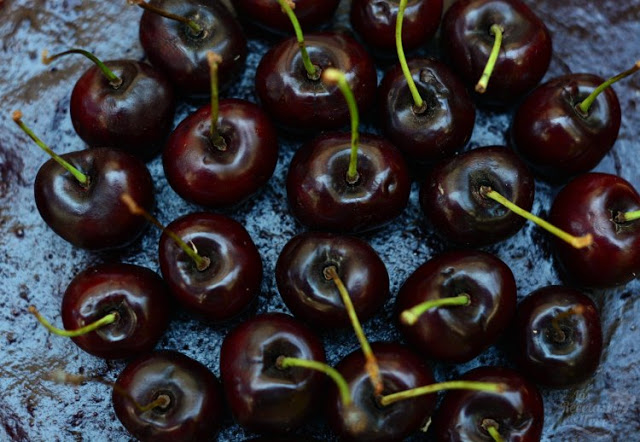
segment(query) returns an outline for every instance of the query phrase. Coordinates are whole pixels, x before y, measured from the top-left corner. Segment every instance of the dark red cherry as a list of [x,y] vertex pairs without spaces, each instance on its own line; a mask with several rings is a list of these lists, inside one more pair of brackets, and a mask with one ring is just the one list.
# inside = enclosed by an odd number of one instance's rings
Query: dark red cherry
[[617,138],[621,122],[621,112],[619,102],[614,90],[609,87],[596,98],[587,114],[584,114],[576,107],[606,80],[592,74],[568,74],[554,79],[538,87],[521,104],[514,117],[511,133],[514,146],[535,172],[545,178],[556,181],[563,180],[588,171],[595,167],[612,147]]
[[[248,19],[251,23],[255,24],[264,29],[274,32],[292,34],[294,29],[289,19],[280,6],[277,0],[234,0],[233,5],[240,14],[241,18]],[[316,28],[330,20],[339,4],[340,0],[293,0],[295,7],[294,12],[301,26],[304,31]]]
[[516,311],[517,288],[513,274],[507,265],[495,256],[481,251],[453,251],[436,256],[421,266],[408,278],[399,291],[396,303],[396,312],[398,316],[404,311],[425,302],[464,295],[468,296],[468,304],[464,305],[433,307],[419,316],[416,323],[412,325],[399,321],[399,328],[409,343],[417,349],[424,357],[458,363],[465,362],[477,356],[493,343],[510,323]]
[[[396,47],[395,36],[396,26],[399,4],[398,0],[352,0],[350,16],[352,27],[368,45],[377,50],[388,52],[395,52]],[[403,18],[402,38],[404,49],[410,51],[425,45],[434,35],[439,25],[443,7],[443,0],[409,0]]]
[[580,286],[593,287],[610,287],[624,284],[637,277],[640,272],[640,220],[630,221],[619,221],[620,214],[640,210],[640,196],[631,184],[618,176],[600,173],[587,173],[577,177],[559,192],[555,199],[550,212],[550,222],[572,234],[593,234],[593,244],[587,248],[578,250],[559,240],[552,239],[556,254],[561,266],[573,283]]
[[302,425],[317,408],[322,401],[325,383],[325,375],[317,371],[300,368],[279,368],[276,364],[277,359],[281,356],[326,362],[321,341],[302,323],[290,316],[279,313],[268,313],[256,316],[244,322],[230,332],[223,341],[220,357],[220,371],[226,397],[234,419],[243,427],[256,432],[284,433],[290,431]]
[[396,65],[383,78],[378,91],[380,106],[379,112],[381,128],[390,141],[409,157],[420,162],[433,162],[453,155],[462,149],[471,137],[475,121],[475,107],[463,83],[446,65],[433,59],[422,58],[408,61],[409,68],[419,93],[424,102],[423,110],[416,108],[410,91],[400,65]]
[[249,234],[241,224],[225,216],[208,213],[193,213],[179,218],[170,223],[167,228],[196,250],[201,257],[206,258],[211,261],[203,270],[199,270],[195,262],[164,232],[160,239],[159,258],[161,271],[172,293],[184,307],[210,321],[222,321],[235,317],[247,308],[259,293],[262,279],[262,262],[258,251]]
[[163,164],[166,177],[173,189],[185,200],[207,207],[218,207],[229,206],[240,202],[249,197],[268,181],[276,166],[278,155],[278,147],[276,131],[266,114],[256,105],[245,100],[229,99],[220,101],[218,125],[218,133],[224,140],[224,145],[216,146],[210,138],[211,118],[211,106],[207,105],[201,108],[181,122],[172,134],[163,153]]
[[146,225],[146,221],[141,217],[131,214],[119,197],[124,193],[129,193],[144,209],[151,210],[154,204],[153,185],[149,172],[142,161],[124,151],[108,148],[97,148],[60,155],[88,177],[88,183],[84,186],[70,173],[52,159],[43,164],[37,174],[34,185],[34,193],[36,205],[44,221],[61,237],[75,246],[92,250],[115,248],[127,245],[139,235]]
[[382,306],[389,296],[389,278],[385,265],[371,246],[364,241],[350,236],[341,236],[329,233],[303,233],[291,239],[285,246],[280,255],[276,264],[276,280],[280,294],[291,312],[306,323],[321,328],[347,327],[351,325],[341,297],[332,279],[325,277],[324,270],[333,266],[350,295],[358,318],[363,321],[369,318]]
[[525,224],[525,219],[514,213],[482,194],[480,187],[489,187],[524,209],[530,211],[533,203],[535,187],[533,177],[526,166],[511,149],[500,146],[490,146],[476,149],[443,161],[434,167],[427,176],[421,188],[420,203],[427,218],[436,229],[450,241],[469,246],[481,246],[501,241],[515,234]]
[[565,387],[585,381],[592,376],[599,364],[602,347],[602,332],[598,311],[590,298],[574,289],[561,286],[549,286],[537,290],[528,295],[519,306],[515,326],[515,340],[514,351],[520,369],[537,383],[553,387]]
[[349,111],[342,94],[337,86],[328,85],[321,80],[321,70],[332,67],[345,72],[361,113],[368,110],[373,106],[377,81],[375,68],[372,60],[364,48],[352,38],[336,31],[305,35],[306,47],[312,63],[318,68],[318,78],[310,79],[303,64],[299,45],[296,38],[290,38],[270,49],[260,62],[256,74],[256,92],[266,112],[279,124],[300,132],[315,131],[340,128],[350,122]]
[[164,71],[180,92],[185,95],[194,96],[208,95],[210,91],[210,79],[206,53],[210,51],[219,55],[222,59],[219,68],[219,74],[221,89],[230,85],[244,65],[247,52],[247,41],[240,26],[223,2],[198,0],[149,0],[151,5],[194,21],[202,28],[202,32],[197,33],[184,23],[167,19],[150,11],[143,12],[140,24],[140,40],[147,56],[153,65]]
[[[346,380],[352,395],[354,408],[360,410],[365,417],[356,424],[347,420],[349,413],[345,413],[337,388],[331,386],[325,412],[330,428],[344,441],[386,442],[403,440],[416,431],[427,422],[435,408],[435,395],[425,395],[405,400],[386,406],[379,405],[369,375],[365,368],[365,358],[359,349],[345,357],[336,367]],[[385,395],[435,383],[431,370],[423,360],[406,347],[396,343],[386,343],[379,342],[370,344],[376,356],[383,381]]]
[[[223,406],[222,392],[217,378],[202,364],[180,353],[173,351],[160,351],[144,355],[133,361],[124,369],[116,381],[112,395],[113,406],[118,419],[133,436],[142,441],[172,442],[177,441],[202,441],[214,439],[222,422]],[[169,403],[156,406],[147,411],[140,409],[161,398]]]
[[503,39],[496,63],[485,93],[481,96],[483,101],[493,104],[502,105],[511,103],[537,85],[546,72],[551,59],[552,49],[551,38],[547,27],[531,10],[526,4],[519,0],[458,0],[445,13],[442,24],[442,37],[443,49],[453,67],[461,76],[467,85],[472,88],[481,78],[493,47],[495,38],[489,30],[493,24],[499,25],[503,30]]

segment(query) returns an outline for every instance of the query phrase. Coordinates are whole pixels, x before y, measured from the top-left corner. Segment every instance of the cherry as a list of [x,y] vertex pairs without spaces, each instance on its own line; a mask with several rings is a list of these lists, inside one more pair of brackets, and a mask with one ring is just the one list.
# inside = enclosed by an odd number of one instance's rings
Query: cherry
[[338,273],[351,297],[357,316],[362,320],[368,319],[382,306],[389,296],[389,278],[385,265],[373,249],[366,242],[356,238],[328,233],[303,233],[291,239],[284,247],[276,264],[276,280],[280,294],[290,311],[305,322],[316,327],[329,328],[349,326],[350,322],[342,300],[332,279],[327,277],[326,270],[331,266]]
[[442,24],[442,43],[453,67],[470,87],[483,78],[475,90],[482,93],[482,100],[490,104],[500,105],[509,104],[534,87],[542,78],[546,72],[550,62],[552,50],[551,38],[548,29],[540,19],[521,0],[459,0],[448,9],[444,16]]
[[119,376],[113,390],[112,399],[116,416],[132,435],[142,441],[210,440],[217,432],[221,424],[223,409],[222,392],[217,378],[202,364],[180,353],[173,351],[159,351],[144,355],[130,363]]
[[432,258],[416,270],[402,286],[397,296],[396,311],[400,319],[399,328],[409,343],[420,351],[425,357],[457,363],[465,362],[475,357],[491,345],[508,325],[515,313],[517,292],[514,276],[506,264],[493,255],[478,251],[452,251]]
[[226,397],[233,416],[238,423],[251,431],[280,433],[290,431],[302,425],[314,410],[320,400],[325,383],[323,374],[318,372],[297,367],[284,368],[277,361],[283,357],[297,358],[311,361],[325,362],[325,356],[321,341],[299,321],[287,315],[279,313],[269,313],[256,316],[244,322],[232,330],[223,341],[220,357],[220,371]]
[[535,386],[513,370],[500,367],[478,367],[466,373],[461,379],[472,381],[495,382],[505,385],[504,394],[497,394],[468,390],[451,391],[446,394],[433,422],[436,440],[443,442],[464,440],[481,441],[500,440],[526,442],[538,442],[541,436],[544,414],[542,398]]
[[554,245],[559,262],[569,278],[577,285],[591,287],[609,287],[624,284],[633,279],[640,273],[640,223],[637,219],[640,208],[640,196],[630,183],[615,175],[599,173],[588,173],[579,176],[571,181],[559,192],[554,201],[550,213],[551,222],[573,234],[592,234],[594,243],[585,250],[573,250],[560,241],[554,240]]
[[[269,31],[279,33],[291,33],[294,29],[290,21],[285,14],[282,13],[282,9],[276,0],[237,0],[233,2],[234,7],[239,11],[241,17],[248,19],[251,23]],[[318,27],[331,19],[340,1],[341,0],[325,0],[321,1],[313,0],[291,0],[295,7],[295,13],[301,25],[307,29]]]
[[598,311],[591,299],[574,289],[561,286],[549,286],[536,290],[528,295],[519,306],[515,326],[515,355],[520,369],[537,383],[553,387],[565,387],[585,381],[592,376],[598,366],[602,349],[602,333]]

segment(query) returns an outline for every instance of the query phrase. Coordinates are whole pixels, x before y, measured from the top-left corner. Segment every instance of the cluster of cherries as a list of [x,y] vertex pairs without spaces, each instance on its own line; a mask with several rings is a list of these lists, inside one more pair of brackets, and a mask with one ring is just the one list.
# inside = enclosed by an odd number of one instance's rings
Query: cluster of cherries
[[[63,331],[52,326],[32,306],[31,310],[50,331],[68,336],[86,352],[106,359],[133,358],[113,386],[113,405],[124,426],[140,440],[205,440],[215,437],[226,402],[238,424],[256,433],[288,433],[302,427],[317,406],[324,401],[328,425],[344,441],[394,441],[404,439],[431,421],[437,440],[540,440],[543,420],[542,399],[533,382],[559,388],[583,382],[597,369],[603,345],[599,315],[591,299],[571,287],[551,286],[538,289],[516,307],[516,282],[510,268],[495,256],[471,248],[437,255],[414,271],[398,292],[395,306],[398,325],[409,346],[386,342],[368,343],[359,322],[373,316],[390,297],[389,276],[381,259],[365,241],[350,235],[375,230],[398,216],[408,203],[410,186],[409,160],[427,169],[419,200],[429,224],[445,238],[464,247],[478,247],[505,240],[522,228],[526,217],[554,234],[557,257],[568,277],[592,288],[627,284],[640,270],[640,195],[620,177],[589,172],[614,145],[622,118],[612,83],[640,69],[640,64],[608,81],[591,74],[568,74],[536,87],[548,68],[552,51],[549,30],[521,0],[457,0],[445,14],[441,25],[442,0],[352,0],[351,25],[368,49],[346,33],[327,31],[303,35],[300,27],[315,28],[331,20],[339,0],[235,0],[240,18],[269,32],[297,34],[273,46],[258,65],[255,88],[262,107],[243,100],[218,98],[243,67],[248,47],[240,24],[221,2],[194,0],[135,0],[143,9],[139,36],[150,64],[130,60],[102,61],[80,48],[45,57],[46,63],[73,52],[85,55],[96,63],[75,83],[69,109],[76,133],[92,148],[57,156],[13,113],[14,121],[53,158],[39,169],[35,182],[35,200],[41,216],[58,235],[77,247],[94,250],[124,247],[139,236],[149,221],[162,228],[158,258],[163,278],[140,266],[112,263],[86,269],[71,281],[62,300]],[[259,293],[264,272],[259,251],[243,226],[226,216],[205,212],[187,214],[164,227],[150,214],[154,205],[153,182],[144,162],[161,149],[166,179],[181,198],[209,209],[229,208],[250,197],[271,178],[278,156],[277,129],[297,133],[322,133],[299,148],[289,165],[286,187],[291,213],[311,231],[297,235],[283,248],[276,265],[277,288],[294,317],[280,313],[256,315],[232,330],[223,341],[220,362],[221,387],[216,377],[200,363],[174,351],[152,351],[168,326],[173,300],[206,321],[223,322],[245,311]],[[514,354],[521,373],[501,367],[479,367],[457,380],[437,384],[425,359],[462,363],[478,356],[512,325]],[[527,95],[516,110],[511,132],[511,146],[486,146],[462,153],[475,125],[475,102],[504,109]],[[353,326],[362,349],[345,357],[335,368],[327,366],[322,343],[311,329]],[[547,222],[529,213],[534,201],[534,174],[557,183],[577,176],[558,193]],[[431,58],[405,59],[404,50],[422,47],[439,29],[449,65]],[[211,100],[171,130],[177,96],[192,98],[211,96]],[[376,96],[382,136],[358,133],[358,112],[373,108]],[[400,61],[377,86],[376,69],[369,52],[386,55],[395,48]],[[437,411],[434,392],[451,388]],[[62,375],[67,382],[84,381],[86,377]],[[332,132],[351,123],[352,133]]]

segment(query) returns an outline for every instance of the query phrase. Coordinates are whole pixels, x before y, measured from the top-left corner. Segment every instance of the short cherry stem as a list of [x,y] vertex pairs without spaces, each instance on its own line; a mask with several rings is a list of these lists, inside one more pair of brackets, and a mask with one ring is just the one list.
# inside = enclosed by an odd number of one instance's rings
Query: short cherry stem
[[577,305],[565,311],[559,313],[554,316],[551,321],[552,328],[553,328],[555,333],[554,340],[558,342],[564,342],[566,338],[565,333],[560,326],[560,321],[566,318],[576,315],[582,315],[586,309],[581,305]]
[[497,393],[501,393],[505,391],[507,386],[500,383],[494,383],[470,381],[448,381],[424,386],[379,397],[379,403],[383,406],[387,406],[397,402],[445,390],[470,390]]
[[207,54],[207,58],[210,70],[211,94],[211,116],[210,139],[212,143],[218,150],[223,151],[227,149],[226,143],[224,139],[219,133],[218,129],[219,107],[218,71],[219,64],[222,62],[222,58],[218,55],[210,51]]
[[359,176],[357,169],[357,163],[359,140],[359,114],[355,98],[349,85],[345,73],[339,70],[332,68],[327,68],[323,74],[323,81],[329,83],[336,84],[343,94],[349,109],[351,120],[351,149],[349,165],[346,178],[347,182],[352,185],[358,182]]
[[633,67],[615,76],[610,78],[603,83],[599,86],[584,100],[578,105],[578,110],[584,115],[588,115],[591,106],[598,96],[606,89],[616,82],[629,76],[640,70],[640,60],[635,63]]
[[495,36],[494,44],[488,60],[482,75],[475,88],[476,92],[480,93],[484,93],[486,90],[497,60],[502,42],[503,34],[504,30],[500,25],[494,24],[490,27],[490,33]]
[[119,319],[119,316],[117,312],[109,313],[97,321],[75,330],[66,330],[55,327],[43,317],[41,315],[34,306],[29,306],[28,311],[35,316],[38,321],[49,331],[54,334],[65,337],[75,337],[84,335],[96,330],[104,326],[111,324]]
[[578,249],[590,246],[593,241],[593,237],[590,233],[583,236],[577,237],[566,232],[556,227],[544,220],[519,207],[505,198],[497,192],[486,186],[482,186],[480,190],[481,194],[497,202],[517,214],[533,222],[540,227],[544,229]]
[[614,221],[620,223],[629,222],[634,221],[640,219],[640,210],[636,210],[638,211],[626,212],[621,212],[617,214],[614,218]]
[[352,403],[352,399],[348,384],[342,375],[335,369],[323,363],[317,361],[283,356],[279,356],[276,361],[277,368],[284,369],[295,367],[310,369],[321,372],[330,377],[335,383],[339,392],[343,406],[348,406]]
[[149,411],[155,408],[166,408],[171,404],[171,399],[168,395],[164,394],[160,394],[155,400],[150,403],[146,405],[142,406],[136,403],[138,410],[142,413]]
[[487,432],[492,438],[496,442],[504,442],[504,440],[500,434],[498,430],[498,424],[491,419],[484,419],[481,425]]
[[402,39],[402,27],[404,15],[408,0],[401,0],[399,6],[395,32],[396,46],[399,62],[403,73],[405,77],[414,102],[414,110],[418,113],[424,112],[426,106],[424,101],[420,95],[407,63],[404,51]]
[[135,202],[131,196],[127,194],[123,194],[120,199],[128,208],[130,212],[136,215],[143,216],[148,221],[153,224],[172,239],[194,262],[198,271],[205,271],[210,265],[210,258],[201,256],[197,253],[197,250],[193,244],[191,246],[187,245],[185,241],[173,232],[167,228],[154,217]]
[[460,306],[470,305],[470,296],[466,294],[462,294],[457,296],[430,300],[428,300],[409,309],[405,310],[401,314],[401,322],[407,325],[414,325],[422,314],[429,310],[437,307]]
[[312,63],[308,54],[300,24],[293,10],[296,7],[292,0],[278,0],[279,3],[283,11],[288,17],[291,22],[295,32],[299,47],[301,52],[301,56],[308,78],[312,80],[318,80],[320,77],[319,69]]
[[49,56],[47,50],[43,51],[41,56],[42,62],[46,65],[50,64],[53,61],[60,57],[71,54],[79,54],[84,56],[93,62],[98,67],[109,82],[112,87],[116,89],[122,85],[123,80],[115,74],[98,58],[90,52],[82,49],[75,48]]
[[200,36],[203,32],[203,28],[195,21],[185,17],[175,14],[169,12],[152,5],[148,3],[143,0],[128,0],[130,4],[136,5],[144,9],[169,19],[180,22],[188,26],[194,34],[196,36]]
[[84,174],[61,157],[55,153],[43,142],[35,135],[33,131],[22,122],[22,113],[19,111],[14,111],[12,115],[12,119],[39,147],[49,155],[62,167],[74,176],[77,181],[82,185],[86,186],[89,182],[88,176]]

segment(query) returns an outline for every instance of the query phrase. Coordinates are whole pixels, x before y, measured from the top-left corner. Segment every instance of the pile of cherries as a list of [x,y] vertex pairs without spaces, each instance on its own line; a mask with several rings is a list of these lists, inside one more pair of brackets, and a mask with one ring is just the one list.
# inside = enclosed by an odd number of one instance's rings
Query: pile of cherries
[[[237,16],[216,0],[135,0],[144,10],[140,23],[140,39],[149,63],[130,60],[103,61],[79,48],[44,57],[48,63],[68,54],[82,54],[94,62],[73,87],[69,111],[75,130],[90,148],[58,156],[27,127],[19,110],[13,120],[53,158],[40,167],[34,183],[36,207],[51,229],[74,246],[93,251],[126,247],[152,223],[164,230],[157,249],[162,278],[146,267],[110,262],[83,270],[68,285],[60,308],[64,330],[50,325],[32,306],[31,310],[51,332],[71,337],[80,348],[100,358],[131,360],[112,387],[113,406],[122,424],[139,440],[214,440],[228,407],[235,421],[248,431],[268,435],[257,440],[288,440],[322,409],[330,429],[344,441],[397,441],[423,429],[438,440],[539,441],[543,426],[543,402],[535,383],[560,389],[583,382],[596,371],[603,348],[599,313],[589,297],[569,286],[540,287],[517,304],[516,277],[500,258],[476,248],[507,240],[530,219],[555,234],[553,245],[562,270],[576,286],[602,288],[625,284],[640,272],[640,194],[619,176],[590,172],[614,145],[620,125],[620,106],[610,84],[640,69],[640,64],[608,81],[591,74],[568,74],[538,86],[552,58],[551,38],[545,24],[520,0],[457,0],[442,16],[442,0],[352,0],[351,21],[355,36],[339,31],[308,32],[330,22],[339,0],[236,0]],[[206,322],[219,323],[238,317],[257,300],[263,277],[263,258],[245,227],[227,216],[205,211],[184,215],[164,227],[153,216],[155,186],[144,162],[161,152],[166,180],[181,198],[204,208],[230,210],[251,197],[271,178],[278,160],[278,134],[302,136],[306,141],[289,164],[285,189],[291,214],[308,230],[290,239],[279,255],[274,271],[279,293],[293,316],[277,312],[255,315],[232,329],[221,344],[220,381],[201,363],[174,351],[153,351],[168,326],[175,302]],[[393,295],[386,266],[368,243],[355,235],[374,230],[401,215],[409,200],[412,173],[420,178],[420,203],[429,226],[456,247],[421,264]],[[248,47],[242,26],[274,35],[293,35],[273,44],[258,66],[254,84],[259,104],[219,96],[243,70]],[[436,384],[427,360],[461,363],[474,359],[509,331],[517,371],[502,367],[478,367],[454,381]],[[505,111],[516,105],[508,146],[486,146],[463,152],[473,132],[476,104]],[[394,318],[407,343],[367,342],[359,323],[374,316],[391,297],[395,300]],[[332,367],[327,366],[323,345],[315,331],[353,326],[362,347]],[[529,214],[534,202],[535,178],[563,185],[550,209],[549,223]],[[444,60],[405,57],[404,51],[424,47],[440,27]],[[211,99],[172,129],[176,100],[203,100]],[[358,134],[358,114],[374,108],[382,135]],[[374,58],[389,59],[397,49],[400,64],[390,67],[378,86]],[[68,374],[61,377],[69,383],[89,379]],[[436,411],[436,391],[448,391]],[[352,133],[338,132],[351,122]]]

